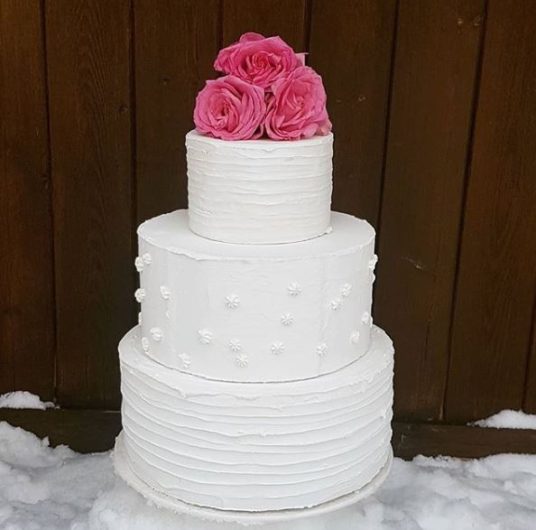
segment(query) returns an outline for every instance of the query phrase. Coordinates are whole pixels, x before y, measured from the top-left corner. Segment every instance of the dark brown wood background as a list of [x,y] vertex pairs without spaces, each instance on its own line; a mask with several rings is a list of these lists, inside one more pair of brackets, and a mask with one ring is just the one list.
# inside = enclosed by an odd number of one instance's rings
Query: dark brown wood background
[[379,269],[375,295],[375,318],[392,336],[396,345],[396,412],[399,420],[462,423],[508,407],[536,412],[536,2],[530,0],[187,0],[0,0],[0,392],[24,388],[69,408],[117,408],[120,402],[116,344],[135,321],[135,226],[144,219],[186,205],[184,134],[191,128],[194,97],[205,79],[214,75],[211,64],[218,49],[249,29],[282,36],[297,49],[309,51],[308,61],[324,77],[336,136],[334,208],[368,219],[378,230]]

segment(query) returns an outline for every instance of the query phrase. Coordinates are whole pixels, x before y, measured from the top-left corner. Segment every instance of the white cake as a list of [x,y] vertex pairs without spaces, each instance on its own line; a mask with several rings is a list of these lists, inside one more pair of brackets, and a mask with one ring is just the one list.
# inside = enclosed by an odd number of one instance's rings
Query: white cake
[[345,214],[330,212],[332,135],[293,142],[277,142],[268,140],[226,141],[189,133],[187,138],[190,209],[163,215],[143,223],[139,229],[139,256],[134,263],[140,275],[140,288],[134,293],[141,306],[139,325],[128,333],[120,345],[123,402],[119,473],[137,477],[131,483],[151,499],[166,499],[165,505],[193,505],[215,510],[263,513],[311,508],[366,488],[386,470],[390,457],[393,357],[393,345],[385,333],[372,324],[371,309],[375,262],[373,229],[368,223]]

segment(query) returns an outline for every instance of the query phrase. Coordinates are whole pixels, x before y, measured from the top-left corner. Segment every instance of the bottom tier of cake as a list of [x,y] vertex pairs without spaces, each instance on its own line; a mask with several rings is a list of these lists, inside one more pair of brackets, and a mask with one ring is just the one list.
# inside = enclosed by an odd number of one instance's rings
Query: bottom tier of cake
[[378,328],[373,328],[371,348],[362,358],[334,373],[302,381],[270,383],[237,383],[209,380],[164,367],[147,357],[141,348],[139,328],[134,328],[121,340],[120,351],[123,403],[122,410],[124,452],[130,468],[142,482],[159,493],[187,503],[224,510],[261,511],[304,508],[320,504],[360,489],[370,482],[386,464],[390,455],[393,359],[393,346],[386,334]]

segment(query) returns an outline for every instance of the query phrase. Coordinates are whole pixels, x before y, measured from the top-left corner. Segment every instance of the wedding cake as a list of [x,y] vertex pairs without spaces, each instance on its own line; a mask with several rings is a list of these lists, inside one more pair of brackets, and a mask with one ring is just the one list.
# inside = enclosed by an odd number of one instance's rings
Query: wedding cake
[[139,255],[134,262],[141,281],[135,296],[141,307],[138,324],[120,343],[123,430],[116,445],[116,468],[120,475],[151,499],[169,506],[195,506],[225,511],[262,512],[311,508],[363,490],[389,468],[392,404],[393,346],[386,334],[372,323],[371,310],[375,263],[374,230],[368,223],[346,214],[331,212],[333,134],[326,109],[326,98],[320,77],[282,39],[250,33],[219,53],[214,67],[225,75],[208,82],[198,96],[194,113],[195,130],[186,135],[189,208],[150,219],[139,227]]

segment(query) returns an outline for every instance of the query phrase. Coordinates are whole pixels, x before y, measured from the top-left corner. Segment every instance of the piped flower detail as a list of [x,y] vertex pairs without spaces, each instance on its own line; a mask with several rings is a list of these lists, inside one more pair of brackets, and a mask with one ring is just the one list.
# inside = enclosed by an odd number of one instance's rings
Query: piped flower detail
[[168,287],[164,285],[161,285],[160,287],[160,291],[161,297],[165,300],[169,300],[170,296],[170,291]]
[[341,288],[340,293],[343,298],[344,298],[348,297],[351,293],[352,289],[352,285],[349,283],[345,283]]
[[183,369],[187,369],[190,367],[191,363],[191,358],[188,354],[184,353],[182,353],[178,355],[179,359],[181,360]]
[[154,341],[159,342],[162,340],[163,336],[163,332],[161,328],[157,327],[154,327],[150,329],[151,338],[152,337]]
[[239,307],[240,303],[240,298],[235,294],[231,294],[225,297],[225,304],[228,309],[235,309]]
[[334,298],[330,303],[330,308],[335,311],[339,310],[340,309],[342,305],[342,301],[341,298]]
[[240,353],[242,354],[238,354],[235,358],[235,361],[236,365],[242,368],[247,367],[249,362],[248,356],[246,354]]
[[141,340],[141,344],[144,351],[147,352],[149,351],[149,345],[150,347],[149,339],[146,337],[142,337]]
[[370,327],[372,326],[373,322],[372,316],[371,316],[369,312],[364,312],[361,319],[362,322]]
[[374,270],[378,261],[378,257],[375,253],[371,259],[370,259],[368,263],[368,267],[370,270]]
[[142,255],[142,259],[144,263],[144,264],[149,265],[152,263],[152,258],[150,254],[149,253],[145,253]]
[[142,258],[138,256],[138,257],[135,258],[134,264],[137,271],[141,273],[143,271],[144,267],[144,263]]
[[137,302],[140,303],[145,299],[146,294],[145,289],[141,288],[137,288],[134,294],[134,295]]
[[274,342],[271,346],[271,350],[272,354],[276,355],[280,355],[285,352],[285,347],[283,343],[278,341]]
[[360,332],[356,330],[357,331],[352,332],[350,336],[350,342],[355,345],[359,344]]
[[295,297],[302,293],[302,288],[300,284],[296,282],[293,282],[288,285],[287,290],[289,295]]
[[328,347],[326,343],[322,343],[318,345],[316,349],[316,352],[319,357],[323,357],[327,354],[328,350]]
[[209,330],[205,328],[198,331],[198,335],[199,341],[203,344],[207,345],[212,343],[213,337],[213,333]]
[[289,313],[284,313],[283,315],[282,313],[280,320],[282,325],[287,327],[292,325],[294,322],[294,317]]
[[242,346],[240,340],[236,339],[233,339],[229,341],[229,345],[228,345],[231,352],[238,353],[242,351]]

